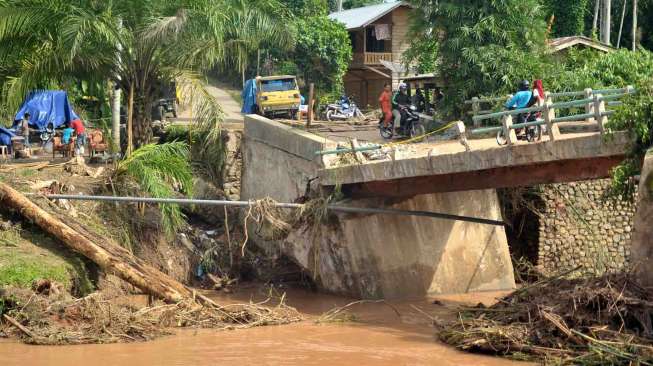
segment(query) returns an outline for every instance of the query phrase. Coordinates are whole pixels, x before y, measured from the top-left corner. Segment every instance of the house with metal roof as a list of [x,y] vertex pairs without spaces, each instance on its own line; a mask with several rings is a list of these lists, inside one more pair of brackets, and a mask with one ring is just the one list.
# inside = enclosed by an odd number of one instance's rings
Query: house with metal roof
[[384,3],[336,12],[329,15],[330,18],[344,24],[349,32],[353,50],[353,59],[344,80],[345,92],[356,100],[361,105],[377,106],[379,97],[385,83],[392,83],[395,89],[398,85],[401,79],[407,73],[402,63],[402,54],[409,48],[410,42],[408,38],[411,7],[408,3],[402,1],[384,2]]

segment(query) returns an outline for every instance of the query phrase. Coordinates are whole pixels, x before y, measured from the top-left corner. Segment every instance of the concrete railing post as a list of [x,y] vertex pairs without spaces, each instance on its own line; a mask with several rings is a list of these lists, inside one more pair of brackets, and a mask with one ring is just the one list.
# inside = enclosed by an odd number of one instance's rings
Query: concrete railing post
[[512,145],[517,142],[517,139],[515,131],[512,127],[513,123],[511,115],[507,115],[502,118],[502,123],[503,133],[506,139],[508,145]]
[[[594,113],[594,102],[590,102],[586,104],[585,109],[585,113],[588,114]],[[586,88],[584,91],[585,99],[587,99],[592,98],[593,92],[594,91],[590,88]],[[594,118],[589,117],[585,119],[586,123],[590,123],[594,122]]]
[[466,136],[466,128],[464,122],[460,121],[457,121],[454,127],[456,129],[457,135],[458,133],[460,143],[465,147],[466,151],[470,151],[472,149],[471,148],[468,143]]
[[549,103],[547,102],[553,103],[553,98],[550,92],[545,92],[545,96],[544,96],[546,104],[547,103]]
[[608,120],[607,116],[604,114],[606,110],[605,105],[605,101],[602,100],[602,94],[598,94],[594,96],[594,111],[596,123],[598,124],[599,132],[603,135],[605,131],[605,125],[607,124]]
[[550,141],[555,141],[559,136],[559,131],[558,127],[552,122],[556,118],[555,113],[555,109],[551,106],[554,104],[550,101],[546,101],[544,105],[543,114],[547,129],[547,133]]
[[[474,117],[480,114],[480,101],[478,97],[473,97],[472,100],[472,114]],[[481,121],[476,121],[475,119],[474,124],[475,129],[476,128],[481,126]]]

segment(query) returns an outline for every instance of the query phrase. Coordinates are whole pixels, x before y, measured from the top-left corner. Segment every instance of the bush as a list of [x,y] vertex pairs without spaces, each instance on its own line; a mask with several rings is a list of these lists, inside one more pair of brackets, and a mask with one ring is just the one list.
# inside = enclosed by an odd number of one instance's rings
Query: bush
[[314,83],[318,92],[329,92],[342,89],[344,76],[352,58],[352,47],[348,32],[343,25],[324,16],[317,16],[298,19],[296,25],[298,32],[294,60],[306,83]]
[[617,111],[608,124],[609,131],[621,130],[629,131],[635,136],[635,143],[627,159],[612,171],[612,178],[613,182],[611,192],[614,196],[622,196],[632,199],[637,188],[632,177],[641,171],[642,160],[647,151],[653,144],[653,78],[650,78],[645,81],[637,85],[637,93],[626,98],[623,105],[617,109]]

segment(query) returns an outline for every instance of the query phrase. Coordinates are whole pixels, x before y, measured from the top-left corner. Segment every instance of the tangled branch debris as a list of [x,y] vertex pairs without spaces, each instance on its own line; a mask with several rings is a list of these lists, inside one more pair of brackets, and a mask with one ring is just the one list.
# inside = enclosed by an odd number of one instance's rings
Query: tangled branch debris
[[15,322],[7,322],[7,334],[13,326],[17,336],[27,343],[47,345],[105,343],[147,341],[170,333],[171,328],[180,327],[230,329],[239,329],[257,326],[285,324],[301,320],[299,313],[293,308],[286,306],[282,301],[275,307],[265,306],[261,303],[236,304],[217,307],[202,305],[192,299],[187,299],[175,304],[160,304],[140,309],[131,305],[119,304],[106,298],[100,293],[95,293],[80,299],[76,299],[64,293],[53,295],[38,294],[27,290],[10,289],[0,294],[0,300],[9,305],[9,310],[5,316]]
[[544,279],[516,291],[488,309],[481,305],[471,308],[465,308],[460,311],[458,321],[441,328],[440,337],[444,342],[468,351],[504,355],[516,358],[529,359],[562,364],[602,365],[606,364],[623,365],[635,364],[642,365],[653,365],[653,292],[640,286],[627,274],[613,274],[598,278],[569,280],[559,276]]

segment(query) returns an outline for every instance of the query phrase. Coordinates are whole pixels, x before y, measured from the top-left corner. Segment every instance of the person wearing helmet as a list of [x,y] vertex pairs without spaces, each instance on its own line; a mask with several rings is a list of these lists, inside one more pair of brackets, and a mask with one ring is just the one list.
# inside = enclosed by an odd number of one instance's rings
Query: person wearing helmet
[[[527,108],[533,97],[533,93],[530,88],[530,82],[526,80],[522,80],[518,86],[518,90],[510,100],[505,104],[505,108],[510,110]],[[525,118],[525,114],[519,114],[518,117],[518,123],[523,123]]]
[[405,116],[405,108],[408,108],[411,104],[411,99],[407,92],[407,86],[404,82],[399,85],[399,91],[395,93],[392,99],[392,105],[393,109],[392,113],[394,118],[394,123],[395,129],[397,126],[402,127],[402,122]]

